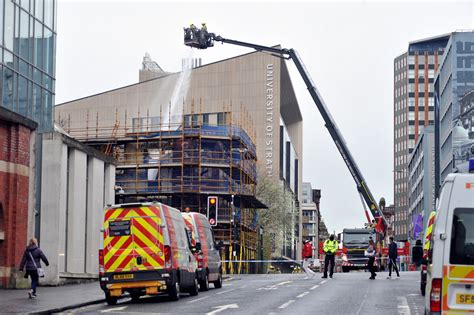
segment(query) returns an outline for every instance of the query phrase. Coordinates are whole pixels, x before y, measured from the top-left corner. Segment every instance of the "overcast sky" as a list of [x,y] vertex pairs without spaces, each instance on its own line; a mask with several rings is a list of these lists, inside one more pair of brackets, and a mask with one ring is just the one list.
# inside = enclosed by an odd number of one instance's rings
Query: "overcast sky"
[[[255,4],[245,3],[169,3],[128,1],[59,1],[58,10],[56,84],[56,104],[137,82],[143,55],[147,52],[167,71],[180,71],[181,58],[189,55],[188,50],[182,43],[182,27],[206,21],[209,30],[228,38],[266,45],[280,45],[298,50],[344,137],[376,199],[384,196],[390,205],[393,200],[393,58],[407,50],[408,42],[463,29],[473,29],[473,6],[471,1],[461,2],[339,2],[295,3],[271,2]],[[355,184],[328,133],[321,118],[292,62],[289,66],[298,101],[304,117],[303,180],[322,190],[321,212],[330,231],[340,231],[345,227],[359,227],[366,221]],[[236,46],[219,44],[213,49],[193,52],[193,57],[201,57],[205,64],[252,51]]]

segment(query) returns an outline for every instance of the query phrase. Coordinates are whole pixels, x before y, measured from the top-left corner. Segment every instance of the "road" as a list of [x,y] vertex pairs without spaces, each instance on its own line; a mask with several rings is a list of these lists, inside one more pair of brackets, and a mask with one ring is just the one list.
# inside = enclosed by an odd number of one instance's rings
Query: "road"
[[221,289],[211,289],[207,292],[200,292],[198,296],[192,297],[185,295],[177,302],[168,301],[165,296],[153,297],[144,297],[137,303],[133,303],[127,298],[115,306],[95,305],[74,310],[73,313],[129,313],[190,314],[256,314],[260,315],[267,314],[382,314],[423,314],[423,299],[419,293],[419,272],[405,272],[401,274],[401,279],[385,280],[386,273],[380,273],[376,281],[368,280],[369,275],[364,272],[354,272],[345,274],[335,274],[333,279],[321,279],[319,273],[312,279],[305,279],[305,274],[240,275],[229,278]]

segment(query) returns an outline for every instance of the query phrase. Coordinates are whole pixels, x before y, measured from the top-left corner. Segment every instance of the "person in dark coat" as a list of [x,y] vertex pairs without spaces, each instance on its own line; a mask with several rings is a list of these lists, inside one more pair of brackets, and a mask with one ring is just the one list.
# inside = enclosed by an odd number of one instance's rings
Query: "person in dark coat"
[[36,292],[39,282],[39,277],[38,273],[37,268],[41,268],[41,260],[46,264],[44,265],[49,266],[49,262],[43,252],[38,246],[38,242],[36,238],[31,238],[29,243],[23,255],[20,266],[20,271],[26,270],[25,278],[28,278],[28,275],[31,279],[31,289],[28,293],[30,298],[37,298]]
[[392,268],[396,271],[397,277],[398,278],[400,277],[399,272],[397,265],[398,250],[396,242],[394,242],[394,237],[390,235],[389,254],[389,259],[388,264],[389,274],[387,278],[387,279],[391,279],[392,269]]

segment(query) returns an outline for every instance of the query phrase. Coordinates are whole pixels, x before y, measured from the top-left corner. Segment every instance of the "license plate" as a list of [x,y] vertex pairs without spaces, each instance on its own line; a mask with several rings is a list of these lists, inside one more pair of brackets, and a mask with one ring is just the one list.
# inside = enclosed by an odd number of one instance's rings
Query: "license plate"
[[133,279],[134,277],[134,275],[132,274],[116,274],[118,275],[114,275],[113,278],[114,280],[118,280]]
[[456,294],[456,303],[459,304],[474,304],[474,294],[458,294],[460,293]]

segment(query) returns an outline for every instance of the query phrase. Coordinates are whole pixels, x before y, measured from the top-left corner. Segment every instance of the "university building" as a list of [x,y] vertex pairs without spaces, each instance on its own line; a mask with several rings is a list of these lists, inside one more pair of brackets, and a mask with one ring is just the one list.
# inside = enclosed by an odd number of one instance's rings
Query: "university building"
[[[221,194],[223,210],[230,222],[231,198],[235,197],[233,207],[242,199],[242,208],[257,209],[264,206],[255,198],[255,186],[259,178],[266,177],[293,195],[293,207],[287,211],[294,212],[295,218],[284,236],[283,246],[274,252],[275,256],[295,257],[297,252],[298,202],[301,198],[302,150],[302,118],[285,61],[279,58],[258,51],[205,65],[195,59],[190,66],[183,62],[183,71],[176,73],[167,73],[149,57],[145,56],[138,83],[57,105],[55,109],[55,119],[65,132],[77,139],[99,148],[104,152],[118,156],[117,179],[117,195],[156,196],[178,208],[189,206],[206,214],[205,196],[212,194]],[[148,165],[139,172],[132,172],[128,179],[121,158],[135,155],[132,165]],[[140,192],[128,184],[136,185],[137,180],[141,181]],[[163,164],[170,162],[170,156],[175,158],[175,166]],[[245,166],[236,160],[244,161],[249,165]],[[256,219],[249,217],[249,222]],[[167,187],[174,191],[166,191]]]

